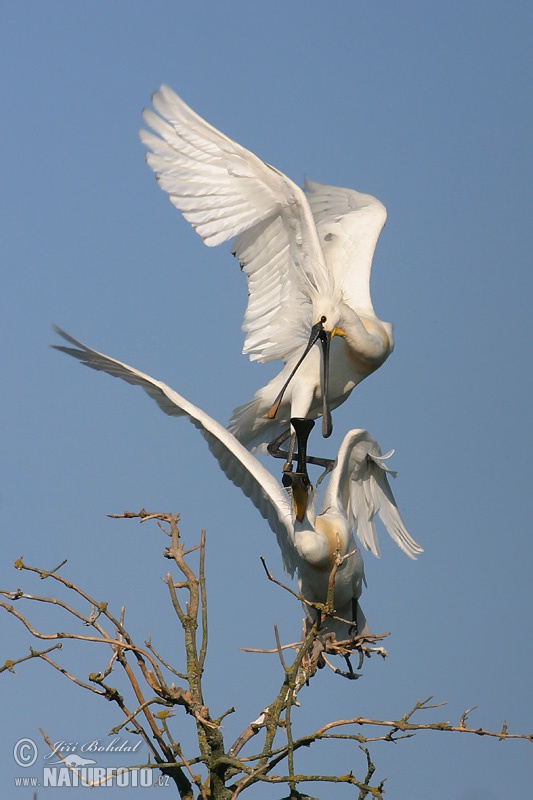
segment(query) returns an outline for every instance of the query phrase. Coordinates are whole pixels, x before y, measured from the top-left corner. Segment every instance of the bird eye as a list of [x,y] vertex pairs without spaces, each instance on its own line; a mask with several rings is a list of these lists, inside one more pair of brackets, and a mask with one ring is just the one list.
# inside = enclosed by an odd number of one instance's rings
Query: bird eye
[[323,315],[320,320],[321,323],[325,323],[327,321],[327,317]]

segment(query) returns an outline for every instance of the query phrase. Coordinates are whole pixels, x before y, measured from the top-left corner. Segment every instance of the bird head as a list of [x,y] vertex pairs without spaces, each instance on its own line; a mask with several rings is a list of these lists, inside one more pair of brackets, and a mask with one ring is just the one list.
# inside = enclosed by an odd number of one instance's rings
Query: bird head
[[292,498],[296,519],[301,523],[305,516],[313,491],[310,479],[307,472],[291,472],[283,472],[282,480],[283,486],[289,490]]
[[322,324],[322,331],[332,337],[336,335],[341,335],[343,319],[345,304],[341,296],[338,292],[332,291],[326,295],[322,294],[313,300],[312,321],[316,324],[319,320]]

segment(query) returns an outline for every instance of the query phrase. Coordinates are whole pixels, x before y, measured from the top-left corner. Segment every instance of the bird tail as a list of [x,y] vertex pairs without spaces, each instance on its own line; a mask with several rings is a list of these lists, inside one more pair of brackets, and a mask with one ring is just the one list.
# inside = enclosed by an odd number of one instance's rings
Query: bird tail
[[267,453],[267,444],[281,434],[286,426],[259,414],[261,399],[256,397],[250,401],[235,408],[227,427],[230,432],[246,447],[253,452]]

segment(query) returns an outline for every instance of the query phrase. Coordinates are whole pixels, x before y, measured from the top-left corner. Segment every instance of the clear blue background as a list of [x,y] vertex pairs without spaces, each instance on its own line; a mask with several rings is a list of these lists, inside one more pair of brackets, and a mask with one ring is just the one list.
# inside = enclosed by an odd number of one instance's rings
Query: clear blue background
[[[276,657],[242,654],[240,646],[272,647],[274,622],[287,642],[299,636],[300,609],[289,596],[264,580],[259,554],[283,577],[274,537],[249,502],[225,479],[196,431],[185,421],[166,418],[140,391],[84,369],[50,348],[53,321],[85,342],[164,380],[222,422],[273,374],[273,366],[253,365],[241,354],[246,285],[226,245],[208,250],[158,189],[137,136],[141,110],[160,83],[165,81],[210,122],[297,181],[309,179],[371,192],[384,202],[390,214],[373,262],[372,292],[377,315],[395,323],[396,350],[381,370],[363,383],[334,417],[334,438],[320,447],[329,455],[349,427],[367,427],[385,449],[395,448],[395,494],[411,533],[426,549],[413,564],[381,533],[382,559],[366,555],[365,613],[374,631],[389,631],[389,659],[367,661],[362,679],[352,684],[324,670],[301,695],[302,708],[294,712],[297,735],[344,716],[399,717],[428,694],[449,705],[420,720],[457,720],[472,705],[474,726],[532,732],[530,341],[531,287],[531,4],[523,2],[356,2],[105,2],[3,3],[0,36],[2,125],[1,132],[2,400],[1,585],[50,595],[53,587],[12,569],[16,557],[49,569],[68,557],[64,573],[115,609],[127,605],[126,621],[140,642],[148,635],[170,661],[184,668],[180,638],[161,579],[169,566],[160,556],[166,542],[154,526],[108,520],[105,514],[142,508],[180,512],[183,537],[192,546],[207,528],[211,639],[204,688],[213,715],[238,707],[223,723],[228,746],[273,697],[282,677]],[[482,800],[527,795],[531,782],[532,744],[423,732],[396,746],[380,742],[371,748],[379,778],[387,777],[387,798]],[[12,744],[43,729],[55,741],[105,740],[119,712],[35,661],[1,676],[0,781],[7,797],[30,798],[32,789],[13,789],[13,775],[33,774],[14,765]],[[296,758],[297,770],[365,773],[364,760],[356,747],[316,745]],[[82,678],[106,665],[109,653],[74,646],[63,648],[64,663]],[[13,619],[3,614],[1,660],[23,656],[34,642]],[[50,609],[25,607],[43,631],[73,627]],[[175,732],[190,756],[189,721],[177,710]],[[301,787],[324,798],[352,798],[349,788]],[[250,796],[276,800],[283,790],[258,786]],[[55,796],[54,790],[39,790],[39,800]]]

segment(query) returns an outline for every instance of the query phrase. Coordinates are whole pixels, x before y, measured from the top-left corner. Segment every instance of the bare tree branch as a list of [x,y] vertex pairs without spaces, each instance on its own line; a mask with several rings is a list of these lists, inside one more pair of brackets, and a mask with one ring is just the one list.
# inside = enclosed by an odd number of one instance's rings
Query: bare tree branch
[[[172,606],[183,631],[186,671],[179,671],[164,659],[148,638],[141,648],[126,627],[124,606],[117,618],[108,607],[59,573],[66,561],[50,570],[26,565],[21,557],[15,564],[16,569],[37,575],[42,580],[50,580],[88,608],[82,611],[63,599],[26,593],[21,589],[0,592],[5,601],[0,606],[20,623],[35,639],[56,641],[47,650],[31,650],[28,656],[6,660],[0,671],[15,673],[15,666],[37,658],[81,688],[115,703],[123,719],[110,730],[114,735],[128,726],[144,740],[154,762],[146,765],[172,777],[181,800],[235,800],[257,783],[287,786],[291,800],[314,800],[298,790],[306,784],[346,784],[357,788],[359,800],[383,797],[384,781],[374,782],[376,768],[366,745],[376,741],[396,742],[426,730],[533,741],[533,734],[509,733],[505,721],[499,732],[469,726],[468,718],[474,708],[464,711],[457,725],[441,721],[425,723],[415,721],[414,716],[423,711],[434,711],[445,704],[431,702],[432,698],[418,702],[399,719],[383,720],[360,716],[328,722],[309,734],[293,738],[293,721],[301,688],[317,677],[319,665],[325,664],[338,674],[348,678],[358,677],[351,669],[342,671],[329,660],[358,652],[360,669],[364,660],[375,654],[386,658],[386,650],[379,644],[388,634],[358,636],[341,641],[320,631],[323,616],[334,617],[333,596],[336,572],[345,558],[338,554],[329,577],[327,603],[311,603],[273,577],[262,558],[267,578],[316,612],[316,623],[308,627],[301,641],[283,645],[274,626],[275,648],[244,650],[277,654],[281,669],[280,687],[275,697],[226,749],[222,726],[223,717],[236,712],[233,707],[214,720],[204,700],[202,678],[208,661],[207,597],[205,581],[205,530],[198,545],[185,549],[178,526],[180,516],[142,511],[110,515],[114,518],[154,521],[169,541],[163,555],[173,566],[164,579]],[[364,777],[358,778],[351,772],[339,775],[298,773],[297,752],[326,740],[348,740],[358,745],[364,760]],[[61,651],[62,641],[73,641],[82,646],[107,645],[112,653],[101,671],[90,672],[87,681],[68,670],[49,654]],[[90,629],[86,633],[64,630],[45,632],[37,629],[27,616],[14,606],[20,603],[41,604],[67,614],[67,618]],[[188,755],[173,733],[178,708],[194,723],[198,752]],[[245,754],[248,743],[261,736],[257,753]],[[373,726],[385,730],[380,735],[366,735]],[[165,675],[174,676],[184,685],[168,682]],[[196,573],[188,560],[193,556],[197,561]],[[55,753],[50,738],[42,732],[46,742]],[[286,762],[286,774],[279,774],[279,768]],[[118,680],[108,683],[112,672]]]

